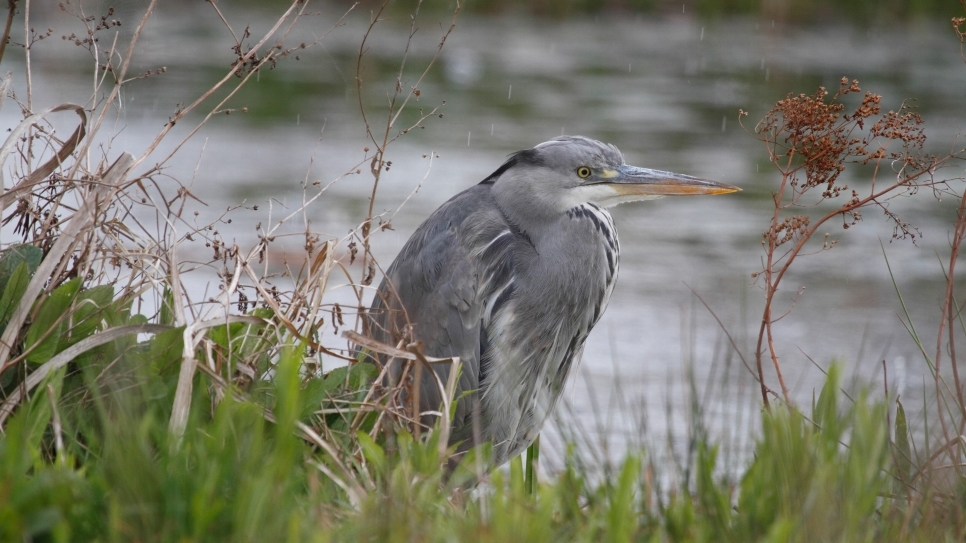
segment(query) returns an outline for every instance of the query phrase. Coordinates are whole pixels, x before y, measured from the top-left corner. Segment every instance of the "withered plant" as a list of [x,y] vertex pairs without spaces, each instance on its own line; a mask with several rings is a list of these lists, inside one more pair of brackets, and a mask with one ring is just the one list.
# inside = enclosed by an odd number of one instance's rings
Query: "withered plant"
[[[293,0],[261,37],[233,27],[216,2],[207,2],[212,16],[224,25],[234,59],[214,85],[197,95],[184,97],[145,149],[128,149],[107,130],[119,113],[122,93],[133,81],[167,76],[165,65],[133,75],[131,66],[159,0],[150,0],[125,43],[114,8],[93,16],[76,0],[64,0],[59,9],[75,17],[76,29],[61,36],[65,47],[79,47],[89,52],[97,85],[84,104],[65,103],[35,112],[31,72],[33,45],[54,35],[53,28],[39,34],[30,26],[31,1],[11,1],[0,56],[21,47],[25,57],[25,96],[14,95],[9,74],[0,87],[0,100],[16,101],[24,120],[10,131],[0,151],[0,205],[4,233],[0,250],[0,426],[40,394],[49,394],[54,412],[66,401],[88,401],[98,385],[115,390],[137,385],[138,371],[123,358],[133,352],[153,352],[144,362],[176,382],[168,416],[169,433],[179,439],[185,431],[199,383],[210,398],[212,413],[222,401],[257,402],[269,420],[275,420],[269,384],[281,360],[296,359],[309,413],[296,423],[297,433],[324,454],[326,461],[311,463],[357,502],[364,493],[365,469],[357,432],[376,438],[387,426],[409,426],[419,416],[398,406],[399,391],[380,386],[382,369],[358,362],[351,348],[321,344],[319,330],[327,317],[337,329],[361,307],[378,266],[369,250],[371,235],[388,226],[388,219],[374,211],[380,175],[392,165],[386,152],[394,141],[439,113],[439,105],[420,112],[414,124],[398,127],[400,117],[422,93],[419,87],[455,25],[458,7],[448,28],[442,28],[436,53],[411,79],[406,63],[417,26],[418,5],[403,49],[385,123],[375,127],[373,108],[363,97],[367,44],[389,1],[372,13],[359,49],[355,76],[365,131],[375,148],[342,174],[324,182],[304,178],[301,204],[257,225],[258,242],[243,248],[218,231],[232,223],[232,209],[203,225],[185,209],[196,196],[184,183],[171,178],[166,169],[202,127],[248,109],[237,105],[239,91],[256,76],[318,45],[349,16],[328,21],[305,0]],[[307,209],[325,198],[327,188],[347,176],[360,174],[364,167],[373,178],[368,212],[348,235],[336,239],[311,230]],[[217,292],[203,300],[191,299],[181,277],[201,267],[216,272]],[[357,297],[357,308],[345,309],[330,301],[330,275],[343,274]],[[90,389],[61,392],[61,383],[93,359],[101,362]],[[304,255],[300,262],[269,265],[275,247],[297,237]],[[192,263],[181,260],[179,248],[202,243],[212,256],[208,262]],[[65,112],[79,116],[76,129],[64,138],[49,119]],[[327,30],[313,32],[314,42],[297,42],[295,30],[322,23]],[[322,379],[322,355],[349,365]],[[191,130],[159,154],[162,142],[173,138],[173,128],[192,122]],[[403,358],[420,364],[430,363],[415,349],[403,345]],[[13,20],[23,14],[24,42],[16,42]],[[397,355],[395,348],[367,342],[367,348]],[[363,247],[361,273],[352,271],[360,243]],[[305,225],[295,234],[283,227],[298,221]]]
[[[755,127],[755,135],[765,144],[769,159],[781,175],[777,187],[772,191],[773,211],[769,225],[761,238],[765,252],[763,270],[752,274],[764,289],[765,301],[755,352],[756,368],[764,404],[768,407],[773,391],[767,386],[763,368],[764,359],[769,359],[774,367],[783,400],[792,403],[774,340],[774,325],[792,309],[799,294],[789,298],[787,309],[778,310],[776,298],[781,282],[798,257],[833,248],[837,241],[829,233],[821,237],[818,232],[840,220],[842,229],[849,229],[862,221],[864,211],[876,210],[884,214],[893,225],[892,238],[914,240],[920,235],[915,227],[899,217],[889,206],[895,197],[912,195],[925,188],[938,192],[952,192],[951,180],[938,175],[942,168],[961,156],[962,150],[939,157],[924,151],[926,139],[923,120],[910,103],[902,102],[897,109],[882,113],[881,95],[866,92],[857,106],[848,111],[843,101],[847,95],[861,93],[858,81],[842,78],[839,89],[833,96],[822,86],[813,94],[789,95],[775,105]],[[858,184],[850,187],[841,180],[847,169],[852,169]]]
[[[948,241],[950,246],[941,303],[934,348],[920,335],[907,311],[903,322],[920,351],[932,377],[936,412],[923,412],[927,426],[924,443],[917,447],[908,429],[905,413],[899,398],[887,398],[896,405],[891,471],[897,495],[903,497],[905,515],[919,514],[944,522],[961,516],[956,496],[965,481],[966,442],[961,437],[966,429],[966,385],[959,369],[955,336],[966,331],[962,302],[958,302],[955,286],[957,262],[966,233],[966,178],[961,174],[966,151],[958,139],[948,154],[936,155],[926,151],[925,122],[910,102],[902,102],[895,110],[883,111],[881,95],[861,91],[858,81],[842,78],[839,89],[832,95],[822,86],[813,94],[790,94],[776,104],[755,127],[753,134],[765,144],[769,159],[781,176],[772,194],[773,212],[761,241],[764,249],[763,268],[752,275],[764,291],[765,301],[756,346],[756,374],[765,408],[775,398],[792,405],[775,344],[775,325],[792,310],[801,290],[782,300],[779,289],[791,266],[801,257],[832,249],[837,244],[834,235],[818,233],[839,223],[845,231],[861,223],[866,212],[881,212],[892,225],[891,239],[916,241],[921,235],[915,226],[903,220],[892,207],[897,197],[917,195],[954,198],[959,205]],[[771,361],[781,394],[769,388],[764,370],[766,359]],[[965,18],[951,20],[961,44],[966,43]],[[862,96],[858,104],[848,108],[849,94]],[[928,420],[938,418],[939,424],[928,429]],[[897,286],[900,302],[905,305]]]

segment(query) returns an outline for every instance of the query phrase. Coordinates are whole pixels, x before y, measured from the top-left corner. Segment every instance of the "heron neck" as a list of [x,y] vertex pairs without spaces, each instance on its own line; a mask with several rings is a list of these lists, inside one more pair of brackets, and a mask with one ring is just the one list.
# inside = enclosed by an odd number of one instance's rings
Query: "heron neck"
[[535,182],[531,179],[526,182],[515,179],[509,171],[493,186],[493,196],[503,215],[516,227],[525,233],[536,246],[555,228],[555,222],[566,216],[567,206],[552,196],[557,192],[551,190],[547,190],[543,183]]

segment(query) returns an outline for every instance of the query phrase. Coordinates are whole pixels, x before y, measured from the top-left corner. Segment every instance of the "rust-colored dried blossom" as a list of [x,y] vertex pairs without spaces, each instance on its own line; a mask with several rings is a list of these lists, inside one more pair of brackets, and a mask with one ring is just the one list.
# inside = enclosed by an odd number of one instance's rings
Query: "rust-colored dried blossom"
[[[918,113],[907,111],[910,107],[904,102],[899,112],[890,111],[881,117],[870,129],[870,136],[901,141],[905,149],[922,149],[926,139],[922,126],[923,122]],[[900,158],[899,153],[893,153],[893,157]]]
[[[885,205],[875,200],[865,201],[846,185],[836,183],[849,164],[876,164],[885,159],[909,166],[911,171],[920,172],[928,167],[934,157],[922,152],[926,138],[920,117],[907,102],[903,102],[899,109],[882,114],[880,95],[866,92],[858,106],[848,113],[841,100],[844,96],[861,92],[859,81],[842,77],[837,93],[829,98],[829,92],[822,86],[813,94],[790,94],[776,104],[757,125],[755,131],[766,144],[772,161],[782,173],[782,187],[776,195],[778,208],[784,209],[790,206],[811,206],[818,202],[848,197],[848,201],[842,203],[843,226],[847,228],[862,219],[856,208],[868,204]],[[773,225],[765,234],[765,239],[780,245],[794,238],[788,236],[791,222],[800,221],[798,214],[792,217],[776,217]],[[903,237],[914,232],[887,211],[886,215],[896,222],[896,236]],[[809,190],[816,187],[822,187],[809,202],[802,199]]]
[[775,226],[771,227],[766,234],[766,238],[770,237],[774,238],[776,245],[781,245],[790,241],[797,239],[807,231],[810,220],[808,216],[802,215],[795,215],[793,216],[785,217],[783,221]]
[[[867,91],[857,106],[848,110],[842,100],[848,95],[862,92],[858,81],[842,77],[838,90],[833,96],[822,86],[813,94],[790,94],[776,104],[755,127],[755,132],[765,144],[771,161],[781,174],[779,185],[772,192],[774,212],[761,241],[766,251],[763,270],[752,275],[764,282],[765,306],[756,349],[756,362],[763,400],[767,405],[769,392],[761,368],[766,349],[773,363],[784,399],[789,399],[773,340],[772,326],[779,318],[772,311],[779,284],[792,263],[814,237],[819,241],[819,228],[836,218],[841,218],[842,227],[847,229],[862,221],[862,210],[868,207],[879,208],[894,225],[893,238],[918,238],[918,231],[889,209],[889,199],[897,195],[914,193],[919,187],[937,185],[932,173],[944,160],[923,152],[926,139],[921,118],[906,101],[897,110],[882,113],[882,96]],[[863,186],[852,188],[838,181],[849,166],[868,166],[858,172]],[[830,249],[836,242],[826,234],[818,251]],[[739,119],[747,114],[740,110]]]

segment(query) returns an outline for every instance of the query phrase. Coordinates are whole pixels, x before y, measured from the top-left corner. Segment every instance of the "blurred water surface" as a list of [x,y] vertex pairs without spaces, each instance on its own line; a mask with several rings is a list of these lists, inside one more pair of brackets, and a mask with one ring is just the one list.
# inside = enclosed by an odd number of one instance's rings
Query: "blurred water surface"
[[[629,163],[711,178],[742,186],[743,193],[718,197],[666,199],[614,208],[622,249],[621,276],[607,311],[593,333],[559,414],[612,452],[644,440],[685,452],[692,414],[699,405],[710,435],[725,440],[726,459],[740,465],[761,404],[757,386],[715,319],[691,289],[712,308],[750,365],[761,313],[763,293],[751,275],[761,269],[761,235],[771,214],[770,191],[779,178],[750,129],[769,107],[788,92],[812,93],[820,84],[835,89],[841,76],[859,79],[864,89],[882,94],[884,109],[897,109],[903,99],[914,99],[926,122],[933,152],[949,152],[965,124],[966,72],[957,40],[944,19],[872,29],[833,24],[799,28],[753,18],[703,22],[685,15],[656,19],[639,17],[553,22],[516,18],[461,17],[438,62],[419,85],[420,97],[400,119],[398,127],[417,121],[419,111],[440,111],[390,147],[391,169],[384,173],[375,206],[394,227],[373,237],[373,251],[386,266],[414,229],[434,208],[495,170],[507,154],[562,134],[581,134],[617,144]],[[305,180],[327,183],[358,167],[365,173],[339,179],[308,210],[311,228],[341,239],[364,219],[372,186],[363,148],[368,146],[356,88],[356,59],[370,14],[359,11],[316,46],[260,75],[228,103],[249,113],[214,118],[181,150],[167,171],[204,203],[188,208],[205,225],[233,205],[246,204],[218,227],[223,237],[244,247],[254,244],[257,224],[276,221],[300,205]],[[923,404],[923,383],[932,381],[918,347],[901,322],[903,313],[884,260],[881,242],[917,329],[932,348],[944,280],[939,258],[945,258],[956,203],[926,193],[893,201],[891,208],[923,232],[918,244],[891,240],[892,226],[871,209],[859,225],[847,231],[832,223],[828,232],[839,242],[833,250],[802,259],[783,283],[779,313],[802,288],[793,311],[775,326],[783,370],[797,402],[808,406],[822,381],[821,368],[836,360],[882,395],[884,360],[890,385],[914,411]],[[113,128],[112,151],[142,152],[180,102],[188,103],[220,77],[232,61],[230,34],[204,3],[192,9],[160,9],[146,28],[135,56],[135,72],[167,66],[167,73],[130,84]],[[88,99],[93,83],[90,54],[53,38],[34,47],[34,107]],[[364,64],[362,93],[372,128],[380,133],[406,40],[408,20],[379,23],[371,34]],[[430,15],[419,20],[402,81],[403,89],[415,85],[450,21]],[[334,24],[340,14],[324,11],[292,36],[291,43],[316,40]],[[256,38],[273,22],[265,13],[224,11],[237,33],[248,24]],[[298,261],[302,238],[279,241],[268,259],[271,270]],[[61,12],[34,13],[38,26],[66,27],[72,24]],[[160,146],[159,159],[201,119],[195,116]],[[186,245],[180,256],[190,261],[206,261],[211,255],[202,245]],[[202,298],[212,276],[203,271],[189,279],[195,298]],[[17,123],[17,111],[8,105],[0,118],[7,128]],[[352,303],[351,291],[336,287],[332,299]],[[297,219],[284,231],[296,234],[307,226]],[[868,179],[851,177],[849,186],[867,187]],[[738,108],[751,112],[740,127]],[[560,458],[560,450],[548,445],[550,458]],[[10,65],[22,71],[22,57]]]

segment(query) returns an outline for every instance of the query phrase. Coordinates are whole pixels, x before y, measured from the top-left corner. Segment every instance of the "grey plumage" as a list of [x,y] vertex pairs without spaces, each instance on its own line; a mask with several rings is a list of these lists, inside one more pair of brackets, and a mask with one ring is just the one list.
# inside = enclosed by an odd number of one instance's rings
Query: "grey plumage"
[[[444,203],[415,231],[388,270],[369,312],[372,337],[395,346],[401,338],[421,341],[427,356],[461,358],[462,368],[456,394],[460,399],[452,425],[451,443],[460,443],[460,451],[468,450],[478,439],[493,442],[495,466],[520,453],[534,440],[556,404],[569,375],[580,360],[586,338],[605,309],[615,283],[619,264],[619,244],[612,217],[603,207],[625,202],[681,194],[719,194],[739,190],[731,186],[695,178],[625,165],[618,148],[588,138],[564,136],[514,154],[490,176]],[[420,398],[420,411],[438,410],[441,398],[432,376],[424,375]],[[449,369],[441,366],[437,371],[445,382]]]

